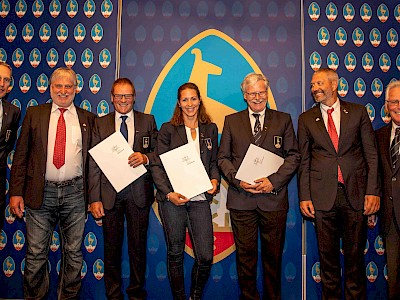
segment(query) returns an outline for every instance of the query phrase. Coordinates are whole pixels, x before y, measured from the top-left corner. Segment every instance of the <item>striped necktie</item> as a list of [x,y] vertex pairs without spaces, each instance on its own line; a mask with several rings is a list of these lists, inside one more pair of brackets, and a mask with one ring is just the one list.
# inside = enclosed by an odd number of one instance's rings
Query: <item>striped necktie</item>
[[255,142],[255,145],[259,146],[259,142],[261,137],[261,124],[259,119],[260,115],[255,113],[253,113],[254,118],[255,116],[256,121],[254,127],[254,134],[253,134]]
[[391,156],[393,168],[395,168],[399,157],[399,153],[400,137],[400,127],[398,127],[395,132],[395,136],[392,142],[390,149]]

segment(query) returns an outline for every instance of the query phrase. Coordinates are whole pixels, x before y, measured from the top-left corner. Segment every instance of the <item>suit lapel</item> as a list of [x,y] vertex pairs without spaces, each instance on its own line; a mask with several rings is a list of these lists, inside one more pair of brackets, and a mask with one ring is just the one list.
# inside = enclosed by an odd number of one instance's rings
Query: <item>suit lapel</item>
[[348,124],[351,116],[351,112],[349,108],[346,104],[345,102],[339,100],[340,102],[340,129],[339,142],[338,151],[340,150],[342,145],[344,142],[349,140],[345,137],[347,133]]
[[133,148],[134,150],[136,146],[139,141],[138,142],[139,130],[137,129],[142,128],[144,127],[142,126],[141,125],[141,115],[139,114],[135,111],[133,111],[134,119],[134,131],[135,129],[134,140]]
[[47,158],[48,137],[48,133],[50,117],[51,112],[52,104],[47,104],[43,106],[40,112],[40,116],[45,116],[40,118],[41,136],[42,139],[43,153],[45,153]]
[[314,120],[316,125],[327,144],[329,144],[333,151],[337,152],[336,151],[333,144],[325,125],[322,115],[320,105],[318,104],[313,108]]
[[[267,135],[270,127],[269,124],[271,124],[272,120],[272,115],[271,111],[267,108],[266,107],[264,121],[263,126],[261,130],[261,135],[259,143],[260,145],[264,143],[263,142]],[[253,140],[254,142],[254,138],[253,136]]]
[[390,150],[390,140],[392,124],[391,121],[388,125],[387,124],[383,130],[383,133],[381,137],[382,140],[380,144],[381,146],[380,153],[382,157],[382,160],[383,162],[388,164],[390,168],[392,166]]
[[5,137],[8,126],[10,122],[10,118],[12,117],[9,113],[10,107],[8,102],[5,101],[7,100],[2,99],[1,102],[2,102],[3,112],[2,124],[1,127],[0,136]]
[[81,130],[82,140],[82,144],[83,162],[87,161],[86,160],[86,159],[88,148],[88,139],[89,139],[88,135],[90,134],[87,122],[88,121],[83,112],[75,106],[77,113]]
[[249,116],[249,112],[247,108],[240,113],[240,118],[242,123],[242,127],[245,130],[248,137],[252,144],[253,142],[254,144],[254,139],[253,135],[250,121]]
[[188,143],[188,141],[186,133],[185,125],[179,125],[181,126],[176,126],[175,129],[176,130],[179,137],[181,138],[182,144],[183,145],[187,143]]

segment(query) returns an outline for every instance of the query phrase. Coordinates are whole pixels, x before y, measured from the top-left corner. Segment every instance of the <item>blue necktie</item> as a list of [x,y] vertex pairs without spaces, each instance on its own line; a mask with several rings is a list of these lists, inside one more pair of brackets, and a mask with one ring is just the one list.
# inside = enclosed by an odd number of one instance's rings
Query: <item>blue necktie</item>
[[128,141],[128,130],[126,122],[127,116],[123,115],[124,116],[121,116],[122,121],[121,124],[120,131],[127,141]]

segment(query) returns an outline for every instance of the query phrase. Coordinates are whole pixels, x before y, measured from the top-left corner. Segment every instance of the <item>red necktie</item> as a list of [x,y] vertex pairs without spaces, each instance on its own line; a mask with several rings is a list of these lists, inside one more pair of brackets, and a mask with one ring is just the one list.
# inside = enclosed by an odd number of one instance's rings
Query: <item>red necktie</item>
[[[334,108],[332,108],[327,110],[328,116],[328,133],[337,153],[338,149],[339,140],[335,125],[332,117],[332,113],[334,110]],[[342,173],[339,164],[338,167],[338,182],[345,184],[344,183],[343,175]]]
[[63,115],[64,113],[67,109],[63,108],[59,108],[60,112],[60,115],[58,121],[56,135],[55,143],[54,148],[53,163],[57,169],[60,169],[65,163],[65,159],[66,137],[66,127],[65,120]]

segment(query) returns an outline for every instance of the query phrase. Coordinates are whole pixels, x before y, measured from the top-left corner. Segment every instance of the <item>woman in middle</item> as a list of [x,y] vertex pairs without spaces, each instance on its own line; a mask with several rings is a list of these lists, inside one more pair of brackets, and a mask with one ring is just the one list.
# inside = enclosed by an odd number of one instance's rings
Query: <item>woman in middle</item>
[[[220,179],[219,171],[217,166],[218,134],[217,126],[212,122],[203,105],[198,87],[193,83],[188,82],[179,87],[177,103],[171,121],[163,124],[158,134],[156,152],[159,155],[188,143],[193,143],[201,159],[212,184],[213,189],[189,199],[177,191],[174,191],[160,160],[158,156],[152,167],[152,174],[157,190],[157,198],[161,220],[164,228],[167,246],[167,253],[168,273],[173,296],[175,300],[182,300],[186,299],[184,283],[184,269],[183,264],[186,233],[187,227],[192,242],[195,260],[192,270],[190,296],[191,300],[200,300],[211,270],[213,255],[213,231],[210,202],[217,191]],[[187,184],[192,185],[197,184],[189,179]]]

